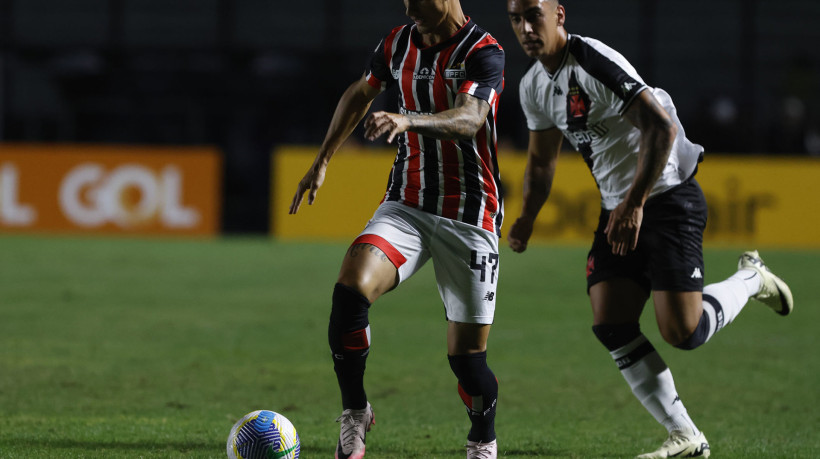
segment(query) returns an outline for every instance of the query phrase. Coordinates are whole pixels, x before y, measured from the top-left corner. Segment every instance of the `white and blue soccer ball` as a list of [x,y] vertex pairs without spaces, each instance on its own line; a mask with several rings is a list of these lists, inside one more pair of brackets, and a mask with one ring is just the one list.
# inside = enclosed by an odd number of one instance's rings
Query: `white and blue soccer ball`
[[300,454],[300,439],[294,426],[284,415],[268,410],[258,410],[247,414],[233,426],[227,440],[227,454],[229,459],[298,459]]

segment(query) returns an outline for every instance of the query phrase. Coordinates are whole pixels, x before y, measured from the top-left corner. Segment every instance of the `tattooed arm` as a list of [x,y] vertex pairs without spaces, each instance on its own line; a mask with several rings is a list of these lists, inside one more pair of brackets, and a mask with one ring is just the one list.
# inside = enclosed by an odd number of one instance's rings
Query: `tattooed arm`
[[623,115],[641,132],[636,174],[624,200],[610,214],[605,232],[614,254],[625,255],[628,251],[636,248],[643,216],[643,206],[667,163],[677,132],[677,125],[649,90],[643,90]]
[[370,140],[374,140],[382,135],[387,134],[387,141],[391,143],[397,135],[407,131],[415,132],[425,136],[446,140],[469,139],[473,138],[485,121],[491,107],[485,100],[460,92],[456,97],[454,108],[434,114],[422,115],[405,115],[381,111],[370,114],[365,123],[365,136]]

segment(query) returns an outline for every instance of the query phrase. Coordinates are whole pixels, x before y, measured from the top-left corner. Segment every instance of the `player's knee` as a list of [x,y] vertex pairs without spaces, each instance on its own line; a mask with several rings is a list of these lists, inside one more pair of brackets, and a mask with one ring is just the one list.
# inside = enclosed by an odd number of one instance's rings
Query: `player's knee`
[[669,343],[680,349],[687,350],[693,350],[706,342],[709,337],[710,322],[708,316],[704,313],[701,317],[697,326],[694,331],[691,331],[688,336],[674,343]]
[[352,290],[367,298],[369,291],[368,280],[364,272],[357,270],[343,269],[339,274],[336,286],[341,286]]
[[370,345],[370,335],[368,313],[370,302],[356,289],[337,283],[334,288],[328,334],[329,344],[334,354],[349,352],[366,351]]
[[592,326],[592,331],[601,343],[611,352],[624,346],[633,341],[641,335],[640,326],[636,321],[635,323],[617,324],[601,324]]
[[693,335],[697,329],[689,328],[686,324],[675,322],[670,322],[672,323],[659,324],[659,330],[663,339],[669,344],[673,346],[685,349],[685,347],[682,347]]

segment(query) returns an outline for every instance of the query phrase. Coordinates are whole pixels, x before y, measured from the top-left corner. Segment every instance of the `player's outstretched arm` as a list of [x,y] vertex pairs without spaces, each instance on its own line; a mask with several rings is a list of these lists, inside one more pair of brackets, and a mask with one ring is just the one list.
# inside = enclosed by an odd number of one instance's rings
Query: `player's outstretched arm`
[[640,93],[624,115],[641,133],[637,170],[631,186],[624,200],[610,214],[605,231],[608,241],[612,246],[612,253],[623,255],[636,248],[643,216],[643,206],[653,187],[661,175],[667,163],[677,132],[677,126],[649,89]]
[[482,99],[460,92],[456,97],[454,108],[433,114],[421,115],[404,115],[380,111],[372,113],[365,122],[365,136],[371,141],[383,135],[387,135],[388,144],[398,135],[407,131],[415,132],[425,136],[446,140],[466,140],[474,137],[485,121],[490,109],[489,103]]
[[550,192],[563,139],[563,135],[559,129],[551,128],[541,131],[530,131],[528,149],[528,159],[524,177],[522,210],[520,215],[513,224],[507,236],[508,242],[513,251],[520,253],[526,250],[528,241],[532,234],[535,220],[543,205],[548,198]]
[[379,94],[380,90],[369,85],[364,76],[349,86],[340,99],[335,111],[323,143],[312,165],[298,185],[289,210],[289,214],[295,214],[300,208],[305,193],[308,192],[308,204],[313,204],[318,190],[324,181],[327,166],[331,157],[350,135],[367,112],[374,98]]

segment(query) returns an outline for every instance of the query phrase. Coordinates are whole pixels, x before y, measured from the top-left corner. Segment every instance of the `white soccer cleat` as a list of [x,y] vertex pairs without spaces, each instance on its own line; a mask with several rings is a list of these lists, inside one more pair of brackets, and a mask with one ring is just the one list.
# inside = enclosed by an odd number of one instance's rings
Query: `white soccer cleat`
[[346,409],[336,421],[341,423],[340,432],[340,437],[336,447],[335,456],[336,459],[360,459],[364,457],[365,453],[365,441],[366,433],[370,431],[375,422],[375,418],[372,407],[368,401],[366,408],[360,410]]
[[790,314],[793,309],[793,298],[791,290],[785,282],[777,276],[773,274],[763,262],[756,250],[754,251],[747,251],[740,256],[738,264],[738,269],[747,269],[756,271],[761,277],[761,287],[759,293],[750,297],[765,304],[779,314],[784,316]]
[[466,454],[467,459],[497,459],[497,444],[496,439],[488,443],[468,441],[466,446],[467,456]]
[[658,450],[637,456],[637,459],[653,459],[675,457],[687,458],[692,457],[699,457],[708,458],[710,454],[710,448],[707,440],[702,432],[693,437],[686,436],[682,431],[674,430],[670,433],[668,438]]

